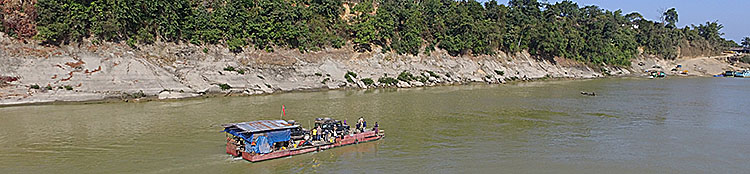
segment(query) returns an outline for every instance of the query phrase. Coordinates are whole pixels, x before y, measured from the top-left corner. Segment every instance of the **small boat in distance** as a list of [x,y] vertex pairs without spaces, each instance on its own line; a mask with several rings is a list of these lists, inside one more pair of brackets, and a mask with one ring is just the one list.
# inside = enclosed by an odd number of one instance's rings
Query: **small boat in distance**
[[657,78],[662,78],[666,77],[666,73],[662,71],[649,71],[649,77],[650,79]]
[[723,73],[724,77],[733,77],[735,73],[735,71],[727,71]]
[[366,142],[378,140],[384,137],[384,130],[379,130],[377,123],[371,130],[365,130],[366,122],[357,124],[357,128],[352,129],[344,122],[328,118],[318,118],[315,122],[315,127],[309,130],[303,128],[293,120],[263,120],[247,122],[225,124],[223,125],[226,136],[226,153],[230,154],[235,157],[240,156],[244,159],[251,162],[256,162],[290,156],[329,149],[336,147]]
[[734,77],[749,77],[745,75],[747,74],[748,75],[750,75],[750,74],[747,73],[747,71],[737,71],[734,73]]
[[589,92],[581,91],[581,94],[585,96],[596,96],[596,93],[594,92]]

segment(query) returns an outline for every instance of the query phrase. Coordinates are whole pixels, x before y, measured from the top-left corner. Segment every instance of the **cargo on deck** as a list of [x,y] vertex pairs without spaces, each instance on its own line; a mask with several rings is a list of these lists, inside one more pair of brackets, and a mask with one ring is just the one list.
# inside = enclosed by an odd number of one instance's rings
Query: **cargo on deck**
[[384,131],[379,129],[377,126],[370,130],[362,128],[353,130],[344,122],[328,118],[318,118],[315,122],[315,131],[310,131],[303,128],[292,120],[287,121],[283,120],[263,120],[247,122],[226,124],[222,125],[226,134],[226,153],[236,156],[240,156],[249,161],[254,162],[278,158],[300,154],[328,149],[336,147],[381,139],[384,135]]

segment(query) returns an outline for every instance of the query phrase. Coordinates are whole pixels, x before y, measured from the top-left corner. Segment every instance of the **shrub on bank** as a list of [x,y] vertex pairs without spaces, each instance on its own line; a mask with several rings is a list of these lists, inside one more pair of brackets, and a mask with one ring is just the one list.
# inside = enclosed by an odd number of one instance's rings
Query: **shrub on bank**
[[231,66],[228,66],[222,70],[226,71],[235,71],[235,68]]
[[425,83],[427,82],[428,78],[423,75],[421,76],[415,76],[413,79],[420,82]]
[[398,83],[398,80],[391,77],[388,77],[386,74],[386,76],[379,78],[378,81],[380,83],[390,85],[394,85]]
[[355,80],[354,82],[353,78],[357,78],[357,74],[353,72],[349,71],[344,75],[344,77],[347,81],[347,82],[351,83],[355,83]]
[[141,98],[146,97],[145,93],[141,90],[140,91],[133,93],[132,96],[134,98]]
[[222,90],[227,90],[231,88],[231,86],[227,84],[218,84],[218,85],[221,89]]
[[432,71],[425,71],[432,77],[439,78],[439,76],[435,73]]
[[374,84],[374,80],[373,80],[370,78],[365,78],[361,80],[366,86],[370,86],[370,85]]
[[504,71],[498,70],[494,70],[497,75],[503,76],[504,75]]
[[401,72],[397,78],[398,80],[407,82],[412,80],[413,78],[414,80],[414,77],[410,72],[404,71],[402,73]]

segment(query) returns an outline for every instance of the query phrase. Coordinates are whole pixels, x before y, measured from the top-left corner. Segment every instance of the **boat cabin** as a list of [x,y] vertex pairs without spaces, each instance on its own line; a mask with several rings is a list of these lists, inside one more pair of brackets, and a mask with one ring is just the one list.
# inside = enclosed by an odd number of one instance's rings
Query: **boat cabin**
[[237,123],[223,124],[224,130],[227,134],[229,141],[233,141],[233,144],[237,145],[238,150],[242,152],[261,154],[269,153],[277,149],[285,147],[290,143],[292,135],[292,131],[297,131],[301,129],[299,125],[291,124],[284,120],[259,120],[261,121],[256,121]]

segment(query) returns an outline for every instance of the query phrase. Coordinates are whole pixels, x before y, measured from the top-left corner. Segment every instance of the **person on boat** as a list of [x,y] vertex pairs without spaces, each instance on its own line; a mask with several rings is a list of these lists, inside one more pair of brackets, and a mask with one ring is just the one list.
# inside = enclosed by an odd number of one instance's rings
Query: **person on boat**
[[364,118],[360,117],[357,122],[355,127],[357,128],[355,129],[359,131],[361,127],[361,124],[363,119]]
[[378,122],[376,122],[373,127],[373,132],[374,130],[376,134],[377,134],[379,130],[378,127],[379,127]]
[[337,134],[338,126],[334,125],[332,135],[333,133],[333,137],[338,137],[338,132]]
[[363,119],[362,126],[363,133],[365,129],[366,131],[366,124],[367,126],[366,121],[366,120]]
[[322,129],[319,125],[316,129],[318,133],[317,138],[317,140],[320,140],[321,139],[321,135],[320,134],[322,133]]
[[363,117],[359,117],[361,118],[358,121],[358,123],[359,125],[357,129],[360,131],[358,132],[362,132],[366,131],[366,121]]
[[313,140],[317,140],[318,138],[318,134],[317,136],[318,132],[318,128],[317,130],[318,127],[316,126],[313,130],[312,128],[312,132]]

